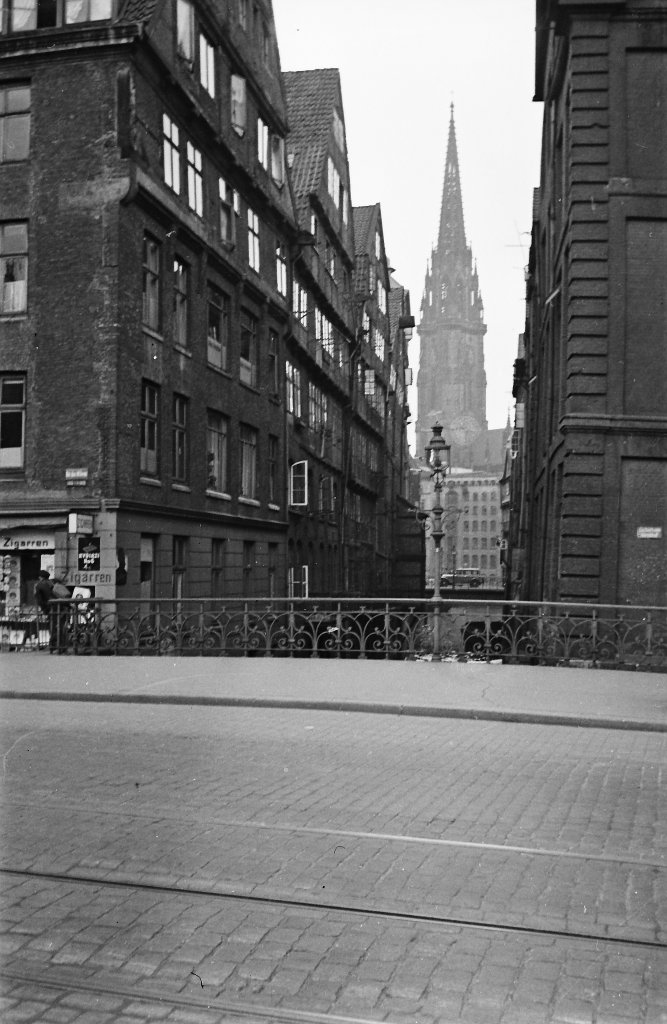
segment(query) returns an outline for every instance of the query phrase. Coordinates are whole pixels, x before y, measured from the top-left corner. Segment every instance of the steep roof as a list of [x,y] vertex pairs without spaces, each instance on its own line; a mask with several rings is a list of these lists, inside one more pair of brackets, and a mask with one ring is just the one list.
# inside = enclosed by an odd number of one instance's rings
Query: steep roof
[[337,69],[318,69],[296,72],[282,72],[287,97],[289,128],[287,146],[291,161],[291,174],[295,195],[301,198],[316,190],[320,182],[331,135],[334,107],[340,107],[341,94],[339,73]]
[[439,234],[438,239],[438,248],[445,251],[463,251],[466,247],[466,242],[457,145],[454,118],[454,108],[452,103],[450,107],[450,122],[443,188]]
[[370,235],[374,234],[379,204],[369,206],[357,207],[353,207],[353,217],[355,240],[355,255],[364,255],[373,249],[373,241]]

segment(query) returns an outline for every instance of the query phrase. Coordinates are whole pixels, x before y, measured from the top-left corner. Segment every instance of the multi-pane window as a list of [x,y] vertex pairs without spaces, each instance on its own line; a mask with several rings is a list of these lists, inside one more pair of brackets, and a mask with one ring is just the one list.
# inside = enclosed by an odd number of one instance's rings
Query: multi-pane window
[[308,390],[309,392],[309,420],[310,426],[313,431],[321,433],[324,429],[326,424],[326,397],[320,388],[312,382],[309,382]]
[[189,281],[189,267],[180,257],[175,257],[173,267],[173,321],[174,343],[187,349],[189,343],[188,334],[188,303]]
[[167,185],[176,193],[180,194],[180,169],[179,128],[165,112],[163,116],[163,161],[164,179]]
[[152,330],[159,331],[160,327],[160,244],[148,235],[144,235],[143,250],[143,308],[142,316],[143,324]]
[[235,217],[238,213],[239,208],[238,201],[238,194],[221,176],[219,179],[219,208],[220,234],[222,241],[232,244],[235,240]]
[[248,263],[253,270],[259,272],[260,266],[260,248],[259,225],[259,216],[248,207],[247,215],[248,231]]
[[172,466],[173,480],[180,483],[187,483],[188,471],[188,398],[174,393],[173,400],[172,429],[172,442],[173,462]]
[[0,87],[0,163],[16,162],[26,160],[29,154],[31,93],[29,84],[16,84]]
[[301,380],[300,371],[290,360],[286,360],[286,404],[287,412],[292,414],[297,418],[301,418]]
[[268,354],[268,381],[269,393],[273,396],[278,396],[279,392],[278,359],[278,335],[275,330],[269,329]]
[[228,491],[228,420],[219,413],[209,410],[207,417],[207,489],[223,493]]
[[25,377],[21,375],[2,374],[0,378],[0,469],[21,469],[24,464],[25,436]]
[[215,51],[213,46],[205,35],[206,34],[200,32],[199,37],[199,75],[201,84],[211,97],[215,97],[216,93],[215,74]]
[[278,240],[276,246],[276,284],[277,290],[282,296],[287,297],[287,265],[288,259],[287,252],[287,248],[283,243]]
[[208,292],[207,315],[207,356],[209,364],[221,370],[229,370],[229,325],[230,303],[228,296],[221,292],[216,288],[209,285]]
[[141,400],[140,468],[141,473],[156,477],[158,473],[159,433],[159,389],[157,385],[147,381],[142,381]]
[[27,308],[28,240],[27,222],[0,222],[0,314],[12,314],[25,312]]
[[231,77],[231,124],[235,131],[240,135],[245,134],[247,113],[246,90],[246,82],[244,78],[233,74]]
[[241,475],[241,495],[246,498],[256,499],[257,473],[257,430],[241,422],[240,427],[240,453]]
[[269,152],[269,131],[268,127],[261,117],[257,118],[257,155],[259,163],[268,170]]
[[374,327],[373,332],[373,337],[374,351],[378,358],[382,360],[384,359],[385,341],[383,334],[377,327]]
[[276,503],[278,499],[278,438],[273,435],[269,435],[268,442],[268,499],[270,503]]
[[379,310],[386,315],[387,309],[387,297],[386,290],[383,283],[378,278],[377,287],[377,299]]
[[202,153],[197,149],[188,141],[186,146],[187,164],[187,177],[188,203],[190,207],[197,215],[202,216],[203,212],[203,187],[202,164]]
[[256,388],[258,381],[258,322],[255,317],[243,310],[241,314],[240,333],[240,380],[244,383]]
[[305,328],[308,309],[308,293],[296,279],[293,282],[293,314]]
[[177,50],[178,56],[192,65],[194,64],[195,50],[194,10],[192,4],[187,0],[177,0]]
[[333,357],[335,353],[334,331],[331,323],[325,315],[320,310],[316,310],[316,340],[322,344],[324,350],[328,355]]
[[52,0],[6,0],[0,6],[0,32],[19,32],[42,28],[50,28],[66,24],[79,24],[93,21],[110,20],[112,12],[112,0],[65,0],[64,4],[59,4]]

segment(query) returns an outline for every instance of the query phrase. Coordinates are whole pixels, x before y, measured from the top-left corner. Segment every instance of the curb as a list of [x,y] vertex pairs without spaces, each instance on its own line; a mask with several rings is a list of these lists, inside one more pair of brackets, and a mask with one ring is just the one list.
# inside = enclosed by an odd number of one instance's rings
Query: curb
[[148,705],[263,708],[361,713],[502,722],[667,733],[667,722],[653,722],[649,721],[504,710],[497,710],[371,702],[241,697],[213,697],[197,695],[105,694],[90,692],[71,692],[0,690],[0,699]]

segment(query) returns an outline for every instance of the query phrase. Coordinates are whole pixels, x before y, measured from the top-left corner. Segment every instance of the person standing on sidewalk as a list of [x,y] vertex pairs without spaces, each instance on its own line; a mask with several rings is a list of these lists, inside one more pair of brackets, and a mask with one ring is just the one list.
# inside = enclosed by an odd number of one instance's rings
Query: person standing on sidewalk
[[[52,596],[53,586],[53,582],[50,578],[49,572],[45,570],[39,570],[38,575],[38,579],[34,587],[34,595],[38,608],[39,616],[47,617],[49,629],[49,646],[52,647],[52,639],[53,633],[51,629],[50,614],[50,601]],[[39,621],[38,623],[38,636],[39,634]]]

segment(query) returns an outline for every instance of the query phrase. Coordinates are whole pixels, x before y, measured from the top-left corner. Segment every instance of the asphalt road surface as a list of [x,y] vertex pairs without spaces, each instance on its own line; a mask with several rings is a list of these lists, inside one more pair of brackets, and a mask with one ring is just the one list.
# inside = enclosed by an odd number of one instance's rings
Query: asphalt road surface
[[282,1022],[477,1022],[481,1024],[667,1024],[667,803],[659,792],[667,761],[667,734],[512,723],[259,708],[197,708],[15,700],[2,704],[1,946],[3,954],[0,1020],[63,1024]]

